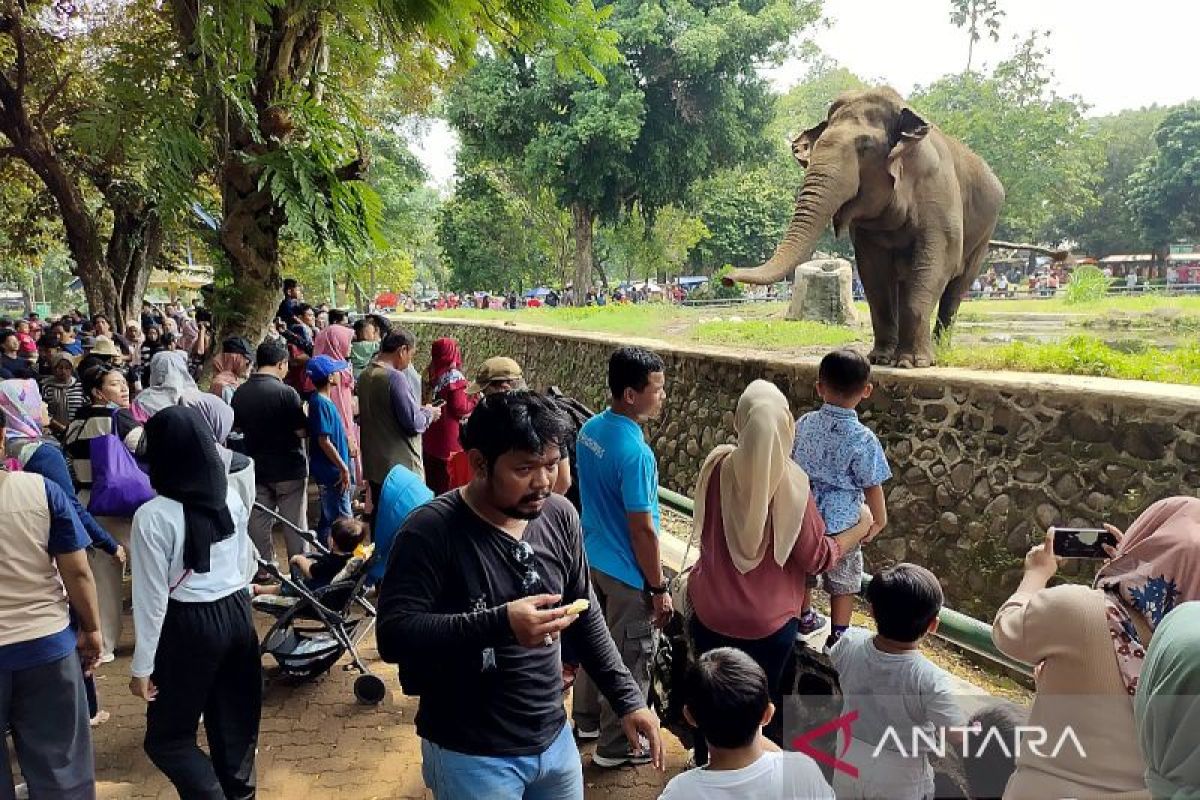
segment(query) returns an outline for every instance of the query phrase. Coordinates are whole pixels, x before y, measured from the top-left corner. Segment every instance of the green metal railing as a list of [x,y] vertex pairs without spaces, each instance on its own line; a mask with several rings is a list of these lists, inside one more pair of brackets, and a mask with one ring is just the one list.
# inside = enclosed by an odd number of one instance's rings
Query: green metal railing
[[[944,606],[939,615],[938,637],[962,649],[976,654],[992,662],[1032,678],[1033,671],[1031,666],[1005,655],[996,648],[991,638],[991,627],[975,618]],[[676,512],[689,517],[694,516],[694,503],[691,498],[667,488],[659,486],[660,503]],[[870,575],[864,573],[862,587],[864,591],[871,579]]]

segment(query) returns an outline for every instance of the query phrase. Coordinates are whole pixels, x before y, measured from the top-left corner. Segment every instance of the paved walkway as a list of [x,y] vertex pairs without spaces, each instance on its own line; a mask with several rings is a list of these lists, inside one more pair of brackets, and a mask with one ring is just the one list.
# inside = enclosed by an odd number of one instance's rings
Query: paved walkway
[[[366,800],[370,798],[428,798],[421,776],[420,744],[413,723],[417,702],[401,694],[393,667],[380,662],[371,638],[362,652],[369,665],[385,679],[391,694],[379,707],[358,706],[352,693],[353,674],[336,666],[326,677],[310,684],[291,686],[269,681],[264,701],[258,760],[259,796],[265,800],[336,797],[340,800]],[[113,716],[94,731],[99,799],[123,798],[177,798],[167,779],[153,767],[142,750],[145,704],[127,691],[133,625],[127,615],[122,646],[115,662],[102,666],[97,679],[102,707]],[[666,774],[644,767],[605,771],[592,766],[585,747],[585,779],[587,800],[649,800],[658,796],[667,779],[680,771],[687,756],[675,738],[667,733],[668,758]],[[260,619],[260,634],[270,622]],[[273,660],[267,655],[263,666],[273,666]]]

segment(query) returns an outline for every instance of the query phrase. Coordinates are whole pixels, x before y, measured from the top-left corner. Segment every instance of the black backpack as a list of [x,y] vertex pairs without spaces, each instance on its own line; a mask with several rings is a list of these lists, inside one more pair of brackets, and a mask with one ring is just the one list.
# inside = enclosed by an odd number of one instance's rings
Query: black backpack
[[566,414],[572,425],[572,434],[566,445],[567,456],[570,460],[570,465],[572,484],[565,496],[572,504],[578,512],[582,513],[579,489],[578,466],[576,455],[576,444],[579,431],[585,422],[596,415],[593,411],[579,401],[564,395],[557,386],[549,386],[546,395],[554,400],[560,409]]

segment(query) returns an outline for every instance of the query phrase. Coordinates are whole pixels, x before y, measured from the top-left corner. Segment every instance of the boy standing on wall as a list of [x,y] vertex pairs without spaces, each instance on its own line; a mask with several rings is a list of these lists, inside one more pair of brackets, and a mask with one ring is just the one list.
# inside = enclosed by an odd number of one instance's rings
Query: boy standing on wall
[[[797,421],[792,458],[809,476],[813,493],[829,536],[837,535],[858,523],[861,505],[865,502],[875,521],[864,542],[872,541],[887,524],[886,505],[881,484],[892,476],[881,444],[875,434],[858,420],[856,409],[859,403],[871,395],[870,364],[864,356],[852,349],[840,349],[827,354],[820,363],[816,391],[824,403],[820,409],[803,415]],[[854,596],[859,593],[863,569],[861,547],[856,547],[841,558],[824,576],[825,586],[831,597],[831,632],[825,643],[826,650],[834,645],[850,624]],[[800,621],[800,633],[811,633],[821,628],[823,622],[811,607],[810,589],[806,594]]]

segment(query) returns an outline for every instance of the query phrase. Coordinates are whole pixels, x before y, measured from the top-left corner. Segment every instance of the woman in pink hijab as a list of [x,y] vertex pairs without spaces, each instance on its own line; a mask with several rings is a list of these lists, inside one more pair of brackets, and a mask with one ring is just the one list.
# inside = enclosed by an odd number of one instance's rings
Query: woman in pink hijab
[[[345,312],[337,310],[330,311],[331,324],[318,332],[314,338],[313,347],[313,356],[327,355],[337,360],[349,362],[354,335],[353,329],[344,324]],[[338,385],[331,387],[330,397],[337,408],[346,434],[351,456],[356,462],[356,472],[358,468],[359,441],[358,428],[354,421],[354,404],[353,395],[355,383],[351,369],[346,369],[341,375],[341,380]]]

